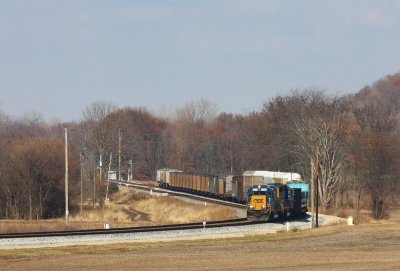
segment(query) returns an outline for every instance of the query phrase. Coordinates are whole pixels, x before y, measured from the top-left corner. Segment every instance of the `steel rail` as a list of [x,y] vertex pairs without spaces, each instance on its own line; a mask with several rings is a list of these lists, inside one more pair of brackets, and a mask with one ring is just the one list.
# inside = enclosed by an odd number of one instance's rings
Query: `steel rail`
[[218,221],[210,221],[205,223],[203,222],[182,224],[162,225],[155,226],[135,227],[104,229],[81,230],[63,231],[41,232],[13,233],[0,234],[0,239],[21,238],[46,237],[67,236],[80,236],[84,235],[107,234],[136,233],[141,232],[171,231],[178,230],[184,230],[206,228],[215,228],[229,226],[238,226],[254,224],[259,223],[259,222],[250,221],[245,218],[228,220]]

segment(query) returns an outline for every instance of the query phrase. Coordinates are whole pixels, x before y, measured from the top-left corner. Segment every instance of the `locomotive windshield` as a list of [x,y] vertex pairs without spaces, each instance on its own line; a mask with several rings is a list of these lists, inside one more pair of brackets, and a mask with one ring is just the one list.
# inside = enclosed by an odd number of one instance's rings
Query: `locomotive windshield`
[[255,185],[253,187],[248,189],[248,192],[249,196],[254,195],[265,195],[267,194],[267,190],[268,190],[266,186],[264,184],[263,186],[257,185],[259,186]]
[[267,193],[267,189],[262,189],[260,190],[253,190],[252,193],[254,195],[266,195]]
[[253,195],[266,195],[267,193],[267,188],[264,184],[263,186],[259,185],[255,185],[252,187],[248,188],[248,192],[247,190],[248,196],[248,202],[250,202]]

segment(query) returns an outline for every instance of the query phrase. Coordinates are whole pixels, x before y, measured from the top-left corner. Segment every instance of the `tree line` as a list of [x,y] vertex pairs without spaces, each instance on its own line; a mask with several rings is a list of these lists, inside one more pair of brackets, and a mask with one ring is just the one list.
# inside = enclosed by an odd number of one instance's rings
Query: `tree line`
[[[354,95],[335,97],[319,89],[292,90],[290,94],[273,97],[265,102],[261,110],[242,115],[227,113],[219,113],[215,103],[206,99],[190,102],[180,107],[156,115],[143,108],[119,108],[110,102],[103,101],[94,103],[86,107],[79,122],[48,124],[35,114],[28,115],[22,119],[14,119],[2,113],[0,117],[0,217],[10,219],[37,219],[63,216],[64,210],[64,127],[69,128],[70,208],[73,212],[80,202],[80,181],[83,186],[83,196],[85,204],[94,207],[103,205],[107,194],[106,175],[109,169],[117,171],[117,178],[154,179],[156,170],[165,167],[195,172],[210,173],[242,174],[246,170],[262,170],[299,172],[305,181],[309,181],[315,171],[319,171],[319,201],[323,209],[353,208],[357,213],[362,208],[370,208],[373,218],[381,218],[387,215],[387,210],[398,206],[396,195],[399,191],[397,166],[400,155],[399,148],[400,74],[385,77]],[[315,155],[318,148],[320,156],[318,160]]]

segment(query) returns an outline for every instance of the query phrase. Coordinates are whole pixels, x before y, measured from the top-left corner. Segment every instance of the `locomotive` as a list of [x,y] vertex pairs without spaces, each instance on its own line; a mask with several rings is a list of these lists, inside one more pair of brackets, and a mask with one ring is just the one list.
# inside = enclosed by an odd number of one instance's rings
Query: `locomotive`
[[307,210],[307,206],[302,204],[302,192],[300,188],[290,188],[288,185],[276,183],[277,184],[255,185],[248,189],[247,218],[251,220],[266,221],[273,219],[285,219],[283,218],[294,216],[305,213]]
[[201,195],[239,203],[243,204],[247,206],[247,215],[248,219],[266,221],[272,218],[282,218],[302,214],[307,212],[308,184],[302,182],[299,174],[295,173],[291,173],[264,171],[245,171],[242,176],[234,175],[219,174],[215,175],[183,172],[179,170],[171,169],[161,169],[157,171],[157,180],[159,187]]

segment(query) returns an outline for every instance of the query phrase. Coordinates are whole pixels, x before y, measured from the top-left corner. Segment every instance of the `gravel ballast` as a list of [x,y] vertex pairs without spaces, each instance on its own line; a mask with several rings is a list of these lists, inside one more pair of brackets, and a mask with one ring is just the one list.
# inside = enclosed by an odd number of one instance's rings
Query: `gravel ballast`
[[[60,246],[79,245],[111,243],[126,242],[133,242],[137,241],[144,242],[167,241],[193,239],[207,239],[216,238],[237,237],[241,236],[271,233],[290,230],[302,230],[310,228],[310,216],[282,223],[268,223],[240,226],[231,226],[220,228],[209,228],[186,230],[178,230],[158,232],[150,232],[115,234],[102,234],[77,236],[43,237],[20,238],[6,239],[0,239],[0,248],[4,249]],[[319,214],[319,226],[324,226],[341,223],[345,223],[346,219],[330,216]]]

